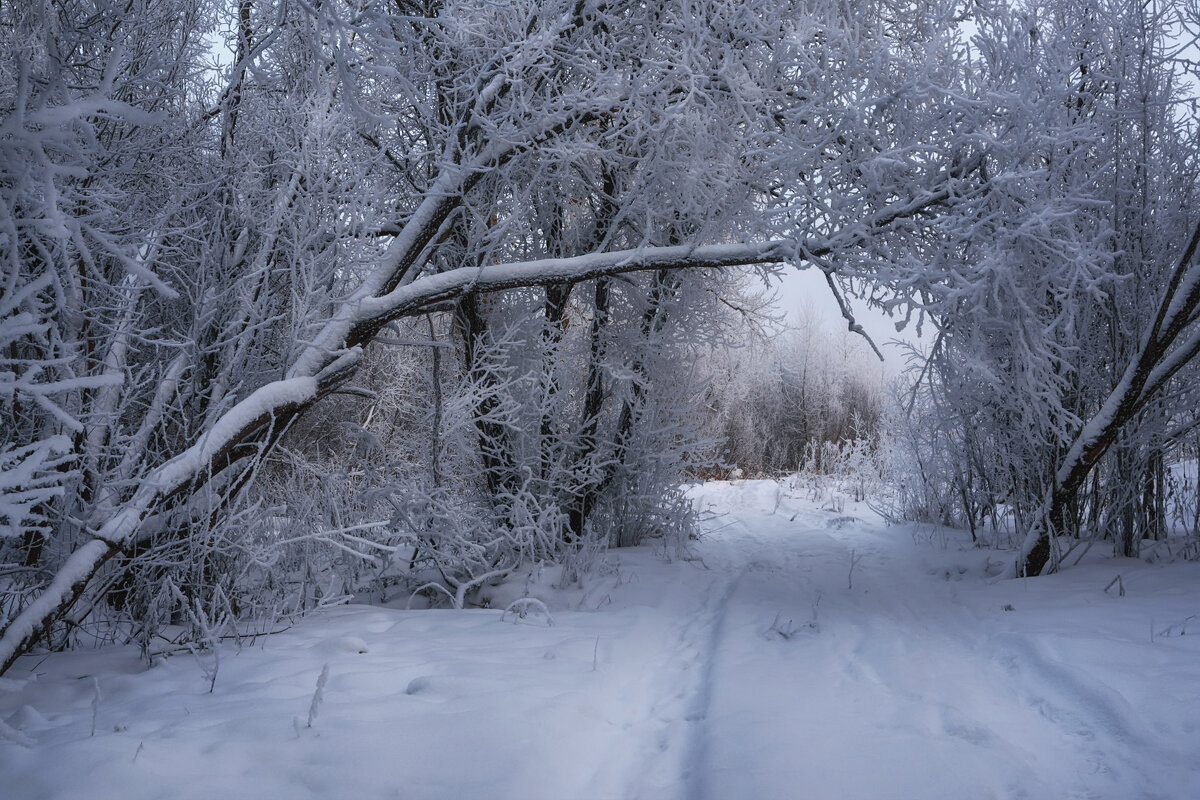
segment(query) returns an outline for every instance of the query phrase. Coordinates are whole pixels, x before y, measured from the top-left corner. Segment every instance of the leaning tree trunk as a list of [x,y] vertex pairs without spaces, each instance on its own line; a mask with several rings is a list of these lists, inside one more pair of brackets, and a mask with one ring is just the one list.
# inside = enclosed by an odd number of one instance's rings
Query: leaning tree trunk
[[1195,257],[1200,241],[1200,225],[1197,225],[1187,246],[1173,271],[1150,328],[1119,382],[1098,411],[1084,426],[1060,463],[1052,485],[1022,544],[1019,571],[1027,575],[1039,575],[1048,568],[1053,569],[1051,537],[1058,534],[1067,509],[1091,471],[1114,443],[1125,426],[1132,420],[1159,394],[1170,379],[1200,353],[1200,332],[1194,324],[1200,314],[1200,268]]

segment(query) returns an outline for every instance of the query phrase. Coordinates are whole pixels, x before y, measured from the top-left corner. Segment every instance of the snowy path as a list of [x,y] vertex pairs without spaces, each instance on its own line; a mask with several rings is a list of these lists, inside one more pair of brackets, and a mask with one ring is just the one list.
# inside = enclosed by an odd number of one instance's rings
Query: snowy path
[[[992,586],[983,580],[991,553],[929,543],[922,549],[904,532],[844,514],[786,505],[770,520],[740,521],[714,544],[707,563],[744,571],[725,616],[725,631],[713,669],[712,701],[706,726],[705,773],[695,798],[774,797],[879,798],[1083,797],[1200,797],[1200,746],[1194,740],[1200,712],[1200,684],[1159,682],[1156,667],[1188,658],[1195,648],[1149,657],[1149,622],[1101,591],[1112,572],[1081,570],[1030,585],[1017,581]],[[731,502],[727,493],[719,501],[737,507],[769,508],[768,486],[750,484],[742,489],[753,496]],[[777,618],[792,619],[796,632],[787,639],[769,630]],[[1199,600],[1193,588],[1182,592],[1193,607]],[[1123,561],[1121,568],[1139,573],[1140,563]],[[1128,657],[1125,673],[1109,659]],[[848,575],[852,557],[856,559],[851,589]]]
[[[244,651],[225,653],[212,694],[196,662],[182,656],[146,671],[127,649],[28,660],[0,684],[0,793],[2,798],[415,798],[682,800],[909,798],[1200,798],[1200,640],[1180,625],[1200,610],[1200,564],[1153,565],[1099,558],[1051,579],[989,583],[986,570],[996,551],[971,550],[937,532],[885,527],[862,506],[835,513],[767,481],[697,488],[698,502],[724,514],[695,549],[696,561],[666,563],[647,549],[622,552],[581,591],[557,592],[548,579],[531,581],[532,592],[555,608],[553,626],[537,615],[501,622],[500,611],[410,612],[357,606],[335,609]],[[324,704],[311,729],[304,722],[322,665],[331,668]],[[1128,596],[1105,595],[1102,587],[1120,571]],[[517,584],[497,591],[496,605],[522,593]]]

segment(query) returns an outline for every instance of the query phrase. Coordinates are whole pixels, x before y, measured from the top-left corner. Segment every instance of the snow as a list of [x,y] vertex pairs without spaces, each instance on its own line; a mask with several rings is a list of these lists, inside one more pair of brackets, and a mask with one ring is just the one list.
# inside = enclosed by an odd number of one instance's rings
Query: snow
[[238,437],[243,430],[260,418],[280,411],[290,405],[302,405],[317,395],[318,387],[316,379],[311,377],[294,377],[273,382],[257,389],[220,417],[204,435],[200,443],[162,467],[152,478],[166,485],[170,485],[198,471],[206,463]]
[[[1079,566],[1046,578],[995,581],[1009,554],[971,548],[956,531],[914,526],[887,527],[864,506],[772,480],[695,486],[692,497],[716,515],[689,560],[667,562],[651,547],[615,552],[580,588],[556,589],[557,570],[535,569],[492,592],[490,609],[415,611],[359,605],[331,608],[240,650],[223,651],[213,692],[203,674],[214,665],[208,655],[176,654],[147,669],[131,647],[23,657],[0,683],[0,771],[5,799],[141,798],[587,798],[1191,798],[1200,797],[1200,636],[1200,563],[1152,564],[1108,557],[1096,546]],[[1104,589],[1119,573],[1125,593]]]
[[576,282],[602,276],[658,268],[696,268],[747,265],[783,260],[791,243],[781,240],[762,243],[666,246],[593,253],[563,258],[547,258],[530,261],[493,264],[480,267],[462,267],[422,277],[411,283],[402,283],[389,294],[357,300],[354,311],[358,320],[395,318],[440,301],[471,291],[485,292],[531,285]]

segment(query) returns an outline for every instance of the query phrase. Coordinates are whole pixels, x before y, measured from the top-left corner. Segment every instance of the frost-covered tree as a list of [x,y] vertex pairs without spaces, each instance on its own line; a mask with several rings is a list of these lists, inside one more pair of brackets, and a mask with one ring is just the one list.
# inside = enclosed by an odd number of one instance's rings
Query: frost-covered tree
[[[279,443],[314,410],[368,450],[381,435],[363,418],[328,411],[334,403],[369,413],[366,388],[352,384],[404,320],[453,311],[434,322],[462,355],[461,422],[474,429],[472,462],[491,501],[526,493],[507,508],[546,509],[565,518],[563,536],[578,539],[626,498],[658,499],[687,450],[670,379],[705,330],[707,311],[727,287],[708,270],[789,262],[824,270],[838,299],[877,280],[902,299],[918,295],[945,274],[923,268],[945,237],[937,222],[1023,161],[985,155],[1016,146],[987,110],[995,104],[972,78],[951,5],[915,17],[890,0],[802,3],[779,0],[632,3],[457,0],[313,5],[251,0],[215,4],[165,0],[118,8],[90,0],[1,6],[0,146],[5,149],[4,209],[6,384],[42,387],[12,392],[3,409],[16,425],[2,456],[39,477],[20,536],[4,540],[5,562],[38,562],[31,579],[6,595],[0,666],[42,641],[58,645],[90,615],[121,606],[136,618],[138,597],[174,597],[177,613],[218,608],[232,618],[245,609],[231,594],[229,558],[257,564],[250,539],[227,537]],[[232,63],[214,67],[209,45],[225,34]]]
[[[1010,512],[1017,529],[1029,533],[1023,568],[1035,575],[1052,561],[1050,534],[1078,535],[1085,523],[1098,533],[1115,532],[1129,555],[1133,540],[1154,531],[1161,502],[1162,451],[1176,412],[1159,392],[1191,354],[1184,335],[1191,313],[1184,276],[1194,269],[1184,232],[1190,230],[1197,177],[1192,125],[1172,43],[1177,37],[1174,8],[1122,3],[1028,3],[980,14],[972,55],[987,93],[995,99],[986,125],[998,139],[981,166],[992,179],[943,228],[947,232],[922,272],[924,307],[938,325],[935,345],[920,365],[920,384],[910,398],[929,431],[910,440],[923,468],[918,512],[975,528],[984,518]],[[935,442],[951,456],[937,455],[928,445]]]
[[202,98],[206,47],[199,34],[209,26],[211,9],[191,3],[159,2],[112,17],[107,6],[70,2],[6,5],[0,12],[5,54],[0,67],[0,247],[0,411],[7,527],[0,548],[5,563],[20,566],[5,577],[0,619],[11,618],[75,548],[87,540],[128,494],[143,458],[165,444],[153,438],[158,420],[165,416],[183,362],[171,358],[182,342],[158,331],[182,298],[178,279],[187,273],[183,261],[167,266],[194,223],[182,186],[205,175],[192,169],[204,156],[193,151],[205,142],[182,113]]

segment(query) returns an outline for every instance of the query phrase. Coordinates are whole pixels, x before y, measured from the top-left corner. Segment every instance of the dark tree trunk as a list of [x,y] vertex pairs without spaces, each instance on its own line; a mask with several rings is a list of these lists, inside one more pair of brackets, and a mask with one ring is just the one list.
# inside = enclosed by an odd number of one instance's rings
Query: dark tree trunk
[[477,402],[472,413],[478,437],[479,452],[490,497],[495,501],[503,494],[514,494],[520,487],[510,446],[504,427],[491,419],[499,406],[497,396],[489,391],[497,386],[495,375],[479,363],[479,352],[487,337],[487,323],[482,313],[477,293],[470,293],[461,298],[455,310],[455,322],[464,342],[463,361],[473,383],[488,390]]

